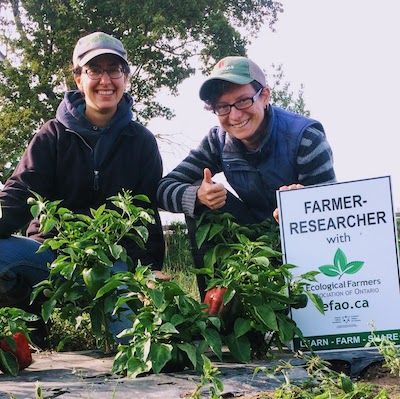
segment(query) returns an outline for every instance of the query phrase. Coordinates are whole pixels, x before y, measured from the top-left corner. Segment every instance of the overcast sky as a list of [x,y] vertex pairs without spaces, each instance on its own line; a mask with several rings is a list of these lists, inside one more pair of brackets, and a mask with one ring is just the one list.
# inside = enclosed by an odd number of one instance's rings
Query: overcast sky
[[[249,48],[248,55],[264,69],[271,72],[271,64],[283,64],[286,80],[296,89],[303,83],[306,106],[311,112],[312,117],[322,122],[334,153],[335,167],[338,180],[343,181],[388,175],[392,177],[395,208],[400,208],[399,126],[400,108],[400,63],[399,58],[400,18],[400,3],[396,0],[315,0],[282,0],[284,11],[280,16],[274,33],[265,26]],[[155,133],[169,134],[171,139],[180,145],[160,145],[167,173],[185,156],[189,148],[197,145],[211,126],[217,123],[215,117],[206,111],[198,97],[198,90],[203,78],[199,72],[195,77],[184,82],[180,88],[180,94],[177,98],[160,96],[160,100],[174,108],[177,115],[173,121],[153,120],[148,127]]]

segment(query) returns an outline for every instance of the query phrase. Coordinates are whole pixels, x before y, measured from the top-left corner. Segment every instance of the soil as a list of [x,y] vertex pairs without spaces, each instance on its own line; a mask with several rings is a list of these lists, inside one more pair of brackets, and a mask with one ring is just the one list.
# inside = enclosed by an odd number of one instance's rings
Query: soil
[[383,367],[381,362],[375,363],[368,367],[361,375],[360,380],[377,386],[382,389],[385,388],[389,394],[391,398],[396,399],[400,399],[400,376],[395,376],[391,375],[388,369]]
[[[164,373],[157,375],[149,375],[138,379],[118,378],[110,374],[113,357],[104,355],[97,351],[84,351],[82,352],[64,352],[60,353],[44,352],[34,354],[34,363],[27,369],[22,371],[18,377],[11,377],[0,373],[0,399],[8,399],[12,397],[18,399],[34,397],[34,385],[38,380],[46,398],[92,398],[103,399],[132,397],[173,399],[186,397],[194,388],[200,377],[194,372]],[[267,379],[260,373],[255,376],[253,371],[256,367],[266,365],[262,363],[242,364],[229,363],[215,363],[220,370],[225,389],[224,398],[259,399],[272,399],[273,390],[279,386],[280,382]],[[365,369],[356,380],[370,383],[379,387],[378,392],[385,387],[391,399],[400,399],[400,377],[391,376],[388,370],[382,367],[382,363],[375,362]],[[301,368],[295,368],[292,378],[298,381],[306,377],[305,371]],[[347,372],[345,361],[337,361],[331,366],[337,371]],[[290,360],[290,357],[282,355],[282,359]],[[269,361],[267,367],[274,366]],[[202,398],[209,397],[207,393]]]
[[[400,376],[395,376],[391,375],[388,369],[383,367],[382,362],[378,362],[369,366],[356,380],[366,383],[371,384],[377,388],[376,393],[380,392],[382,389],[386,389],[387,393],[391,399],[400,399]],[[273,397],[271,392],[261,392],[254,395],[244,397],[241,399],[269,399]],[[336,371],[341,371],[346,372],[346,370],[340,370],[335,366]]]

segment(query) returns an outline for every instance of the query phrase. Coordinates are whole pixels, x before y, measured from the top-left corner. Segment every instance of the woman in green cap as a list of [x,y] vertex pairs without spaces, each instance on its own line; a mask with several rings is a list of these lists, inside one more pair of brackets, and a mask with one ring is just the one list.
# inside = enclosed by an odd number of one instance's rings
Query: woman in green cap
[[[212,128],[197,149],[193,150],[174,170],[162,179],[159,185],[157,195],[160,206],[171,212],[180,212],[185,213],[196,267],[202,267],[203,253],[198,251],[195,242],[195,220],[206,210],[219,210],[229,212],[234,215],[239,223],[258,223],[277,215],[276,190],[297,188],[306,185],[334,182],[335,176],[331,149],[326,139],[323,126],[317,121],[270,104],[270,90],[267,85],[265,75],[258,65],[246,57],[230,56],[219,61],[215,66],[210,76],[205,80],[200,89],[200,98],[205,102],[206,108],[214,113],[217,117],[219,125]],[[230,185],[235,190],[237,197],[227,190],[222,183],[213,183],[212,176],[222,171]],[[201,278],[199,282],[201,294],[204,295],[204,287]]]

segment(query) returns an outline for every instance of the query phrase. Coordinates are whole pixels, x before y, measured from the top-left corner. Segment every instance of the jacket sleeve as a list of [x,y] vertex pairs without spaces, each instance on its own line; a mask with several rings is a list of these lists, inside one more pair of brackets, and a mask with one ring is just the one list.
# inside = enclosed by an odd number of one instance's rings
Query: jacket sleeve
[[218,138],[216,137],[217,129],[212,129],[208,135],[204,138],[197,149],[190,151],[189,155],[174,169],[160,181],[157,192],[157,199],[160,207],[168,211],[176,213],[183,213],[189,216],[194,216],[198,188],[202,181],[204,168],[209,168],[213,175],[222,171],[220,159],[220,150],[217,142]]
[[50,197],[53,185],[55,169],[54,165],[55,155],[54,144],[53,146],[51,135],[47,134],[44,127],[33,137],[11,177],[6,182],[2,191],[0,191],[0,203],[2,211],[2,216],[0,219],[0,236],[8,236],[16,232],[25,226],[32,218],[27,200],[33,194],[30,192],[35,192],[47,198]]
[[311,126],[305,130],[299,148],[297,156],[298,182],[304,185],[310,185],[335,182],[336,178],[333,166],[333,157],[331,148],[324,133],[315,127]]

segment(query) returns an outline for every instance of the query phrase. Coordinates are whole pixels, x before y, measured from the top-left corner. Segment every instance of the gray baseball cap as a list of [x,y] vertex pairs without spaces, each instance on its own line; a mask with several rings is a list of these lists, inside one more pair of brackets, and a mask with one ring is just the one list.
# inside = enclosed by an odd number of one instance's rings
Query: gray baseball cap
[[258,65],[248,58],[240,56],[229,56],[220,60],[214,67],[209,77],[205,80],[200,88],[200,98],[205,102],[208,98],[208,92],[210,88],[215,80],[222,80],[241,85],[248,84],[255,80],[264,87],[267,87],[265,75]]
[[118,56],[127,63],[127,53],[123,46],[122,42],[114,37],[103,32],[94,32],[79,39],[75,47],[73,54],[73,64],[74,68],[83,66],[95,57],[104,54],[114,54]]

